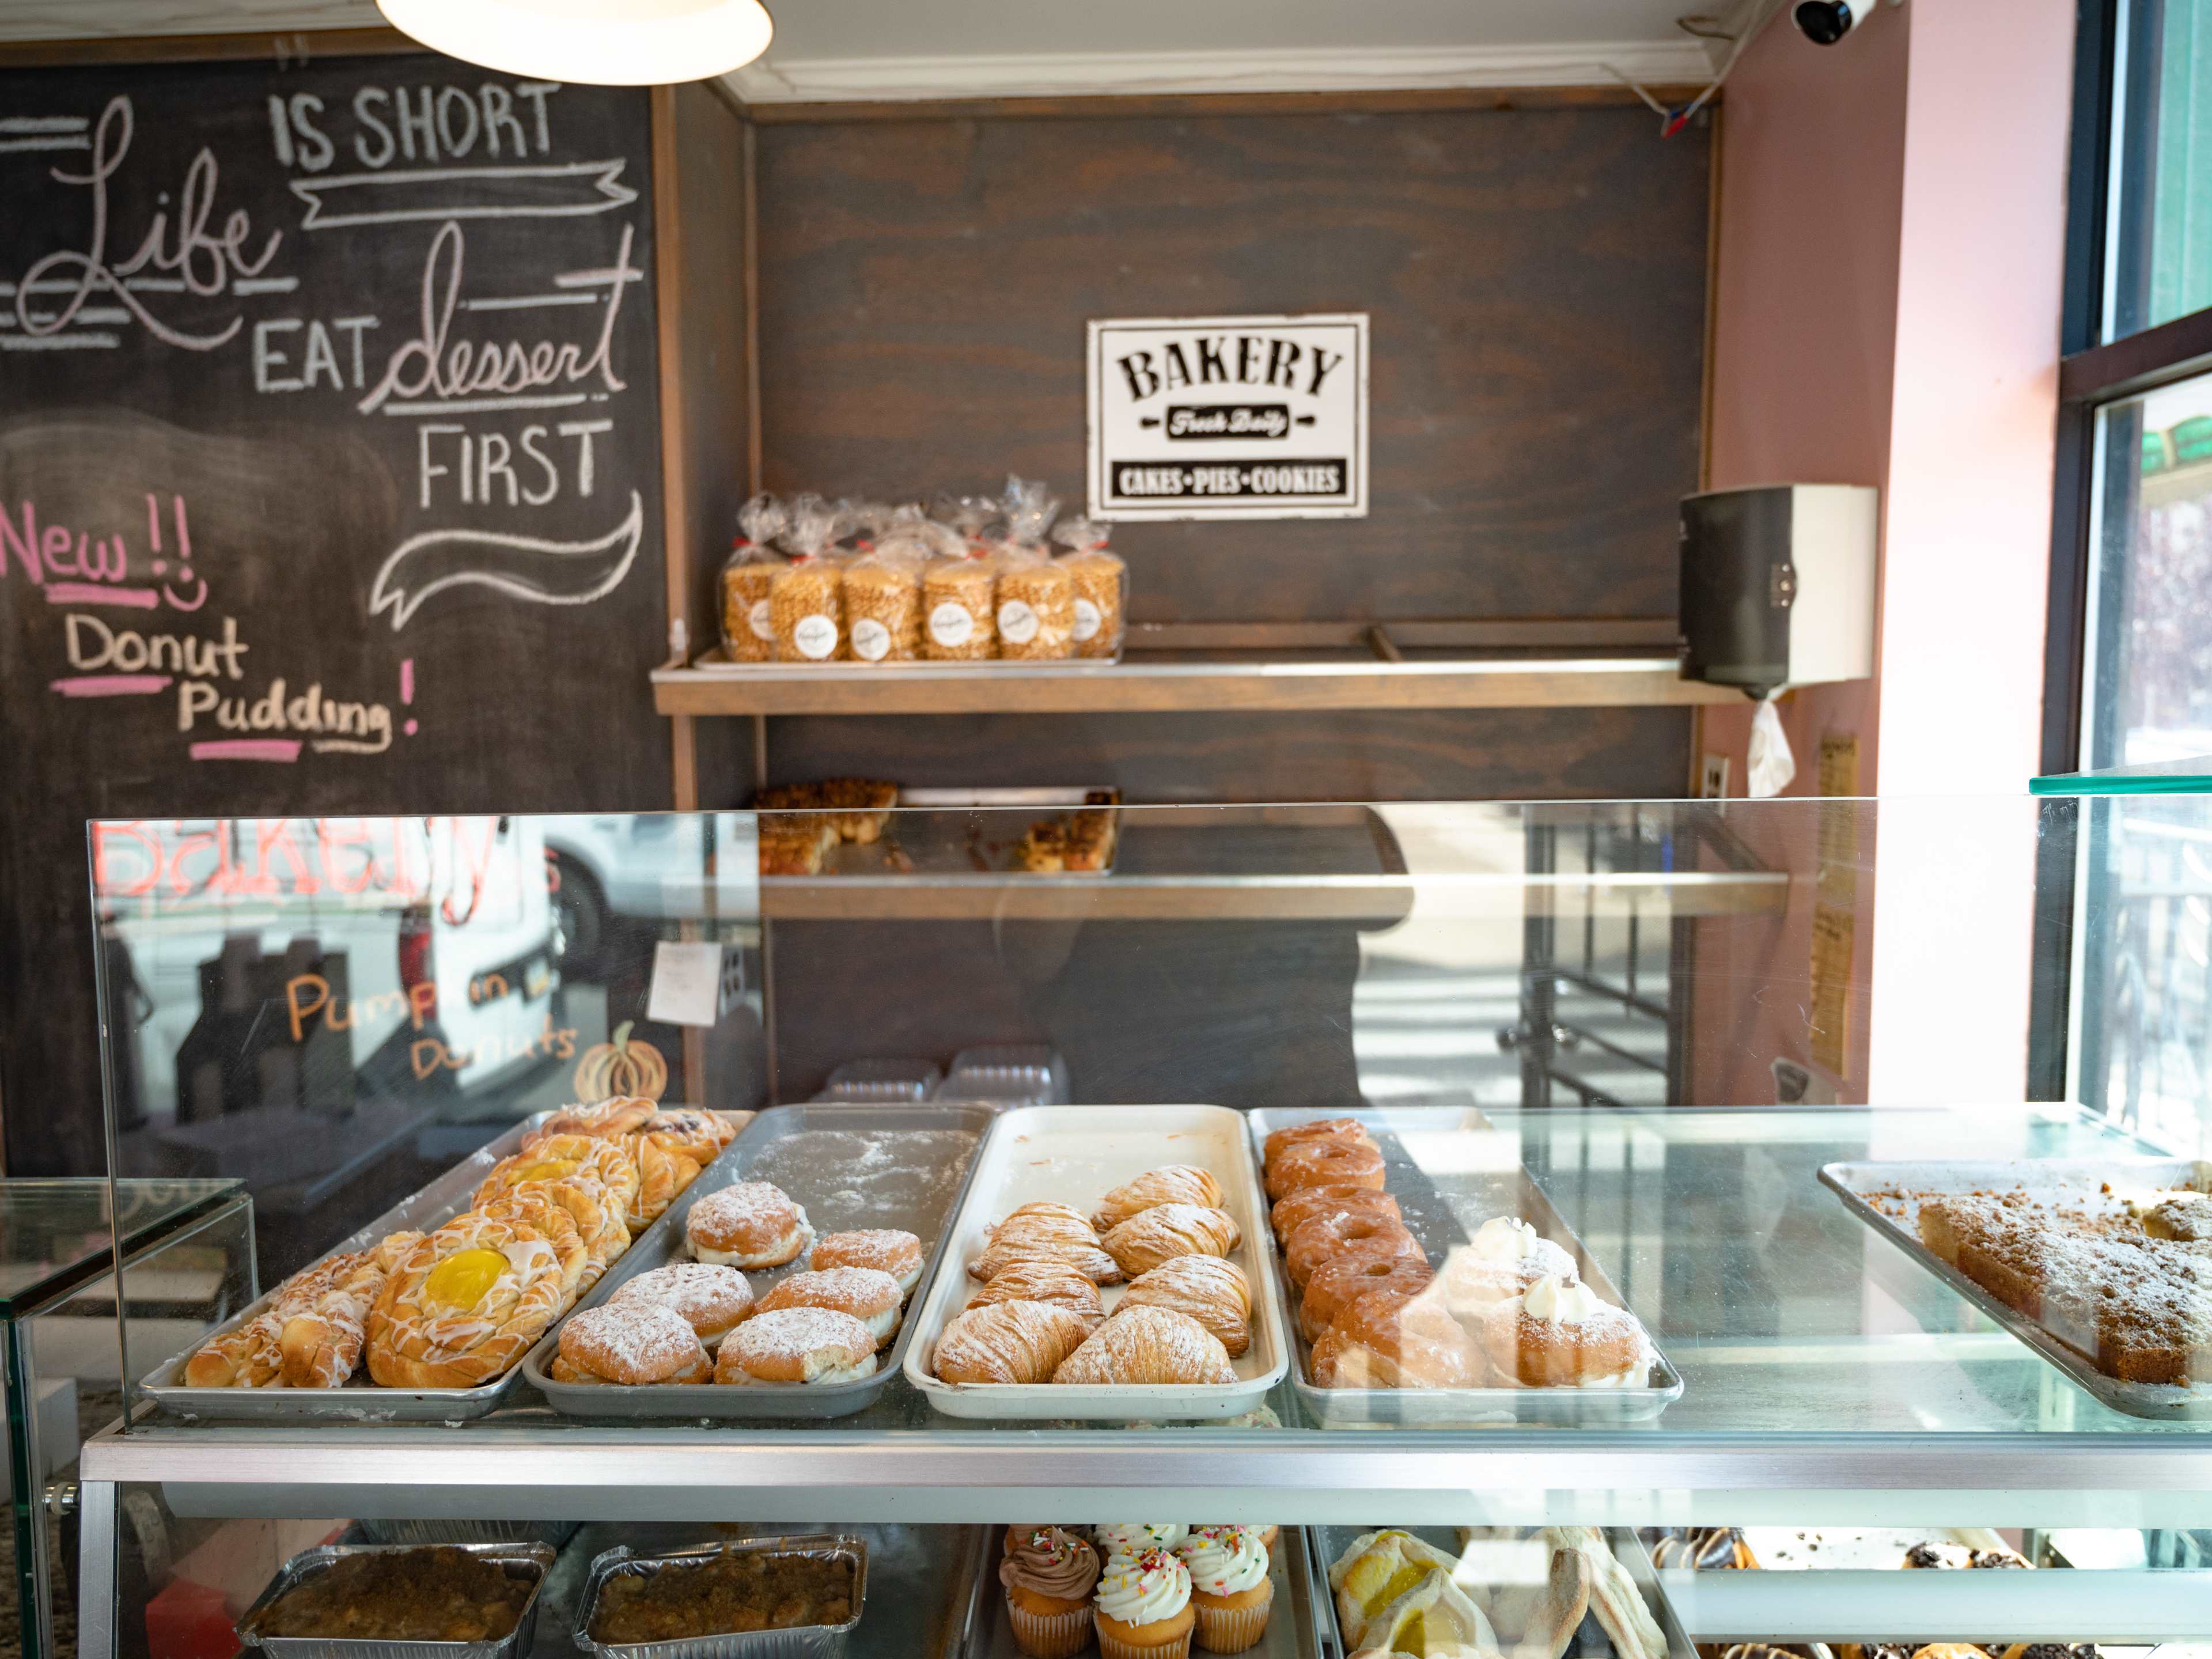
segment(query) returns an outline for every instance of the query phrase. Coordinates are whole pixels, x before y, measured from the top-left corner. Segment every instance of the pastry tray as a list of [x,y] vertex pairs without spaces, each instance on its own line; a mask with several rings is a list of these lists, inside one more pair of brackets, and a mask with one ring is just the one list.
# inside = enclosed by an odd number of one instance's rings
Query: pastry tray
[[[1927,1249],[1917,1232],[1917,1194],[2020,1189],[2061,1199],[2070,1188],[2092,1199],[2106,1182],[2121,1190],[2192,1188],[2212,1192],[2212,1162],[2192,1160],[2049,1159],[1986,1161],[1921,1160],[1831,1163],[1821,1167],[1818,1179],[1838,1194],[1846,1210],[2105,1405],[2124,1414],[2150,1419],[2212,1420],[2212,1387],[2132,1382],[2106,1375],[2086,1355],[2033,1319],[2009,1306]],[[1896,1194],[1906,1213],[1893,1216],[1870,1201],[1869,1194]]]
[[[917,1310],[932,1288],[950,1231],[946,1219],[957,1212],[980,1159],[977,1152],[998,1114],[988,1103],[812,1103],[765,1110],[676,1202],[656,1231],[634,1246],[620,1264],[635,1273],[689,1259],[684,1225],[690,1205],[702,1196],[744,1179],[772,1180],[804,1208],[817,1235],[860,1228],[892,1227],[914,1232],[923,1243],[924,1265],[899,1333],[872,1375],[847,1383],[732,1385],[711,1383],[630,1386],[556,1382],[546,1372],[557,1350],[557,1334],[550,1334],[528,1354],[521,1370],[556,1410],[566,1415],[601,1419],[823,1419],[852,1415],[873,1403],[891,1382],[915,1335]],[[787,1267],[745,1272],[757,1297],[807,1264],[805,1254]],[[596,1306],[616,1287],[605,1281],[578,1305]]]
[[[1247,1659],[1309,1659],[1323,1652],[1324,1632],[1334,1628],[1325,1589],[1317,1596],[1310,1565],[1311,1551],[1302,1528],[1283,1526],[1270,1560],[1275,1593],[1267,1626],[1258,1644],[1246,1650]],[[962,1641],[954,1651],[957,1659],[1025,1659],[1014,1637],[997,1568],[1003,1553],[1004,1527],[991,1527],[979,1539]],[[1098,1650],[1092,1641],[1079,1650],[1077,1659],[1096,1659]],[[1194,1655],[1207,1651],[1192,1644]]]
[[[1263,1196],[1254,1176],[1241,1113],[1213,1105],[1086,1106],[1019,1107],[996,1120],[978,1157],[966,1199],[959,1207],[942,1267],[909,1322],[918,1328],[903,1361],[907,1378],[940,1412],[957,1417],[1000,1420],[1148,1422],[1230,1418],[1258,1407],[1288,1369],[1290,1331],[1277,1276],[1265,1259],[1273,1251]],[[1109,1191],[1152,1169],[1172,1164],[1200,1164],[1218,1177],[1224,1190],[1224,1204],[1243,1233],[1230,1260],[1243,1270],[1252,1290],[1254,1328],[1249,1351],[1234,1361],[1237,1382],[1208,1385],[949,1384],[938,1380],[931,1368],[936,1337],[966,1304],[975,1287],[964,1268],[981,1251],[985,1230],[1023,1202],[1054,1200],[1073,1202],[1088,1214]],[[1109,1285],[1101,1291],[1109,1314],[1122,1287]]]
[[[234,1420],[312,1419],[371,1422],[453,1422],[482,1417],[498,1407],[521,1377],[520,1364],[494,1381],[471,1388],[398,1389],[380,1387],[360,1378],[339,1389],[214,1388],[188,1386],[181,1381],[184,1364],[205,1343],[257,1316],[272,1303],[276,1291],[272,1288],[228,1320],[198,1337],[140,1381],[140,1393],[182,1418]],[[522,1139],[552,1114],[541,1111],[515,1124],[401,1203],[324,1253],[322,1257],[369,1248],[396,1231],[432,1231],[465,1210],[475,1191],[494,1164],[520,1149]],[[647,1229],[600,1281],[604,1286],[629,1276],[632,1259],[665,1230],[665,1216]]]
[[[1601,1528],[1611,1553],[1624,1565],[1667,1639],[1667,1659],[1698,1659],[1698,1652],[1667,1598],[1656,1571],[1633,1528]],[[1345,1659],[1354,1649],[1342,1636],[1328,1575],[1330,1565],[1359,1535],[1379,1528],[1334,1526],[1305,1529],[1313,1554],[1308,1571],[1318,1607],[1317,1622],[1323,1632],[1321,1651],[1324,1659]],[[1611,1659],[1618,1652],[1601,1626],[1593,1606],[1563,1651],[1559,1659]],[[1455,1530],[1444,1528],[1411,1527],[1400,1528],[1455,1557],[1460,1554]]]
[[954,659],[924,659],[872,663],[845,658],[813,662],[738,660],[728,658],[719,642],[689,663],[688,671],[723,678],[774,674],[780,678],[830,673],[843,678],[962,678],[975,674],[1109,670],[1123,661],[1127,647],[1126,629],[1123,644],[1109,658],[1083,657],[1024,659],[983,658]]
[[[1385,1158],[1385,1188],[1398,1200],[1406,1224],[1439,1268],[1451,1246],[1465,1242],[1481,1221],[1502,1215],[1516,1216],[1575,1258],[1581,1278],[1607,1302],[1628,1306],[1607,1273],[1567,1224],[1519,1158],[1517,1133],[1494,1129],[1480,1112],[1456,1108],[1412,1107],[1346,1111],[1255,1109],[1250,1115],[1249,1163],[1259,1171],[1267,1134],[1291,1124],[1329,1117],[1352,1117],[1365,1126]],[[1625,1389],[1527,1388],[1328,1389],[1309,1381],[1310,1347],[1292,1319],[1289,1328],[1297,1350],[1291,1381],[1309,1419],[1325,1427],[1379,1425],[1413,1427],[1446,1427],[1516,1423],[1607,1425],[1654,1419],[1684,1393],[1683,1377],[1653,1342],[1649,1387]],[[1478,1156],[1456,1159],[1453,1171],[1461,1206],[1475,1212],[1465,1220],[1408,1150],[1407,1140],[1449,1136],[1463,1141],[1462,1151]],[[1267,1252],[1284,1301],[1294,1308],[1295,1299],[1278,1251]]]
[[[865,1613],[868,1557],[865,1541],[851,1534],[811,1534],[760,1537],[712,1544],[664,1554],[638,1554],[627,1545],[614,1547],[593,1559],[577,1604],[570,1638],[577,1652],[600,1659],[842,1659],[850,1637]],[[611,1578],[624,1573],[690,1570],[722,1555],[740,1553],[791,1555],[850,1562],[853,1571],[852,1616],[840,1624],[742,1632],[641,1643],[604,1644],[592,1638],[588,1631],[599,1593]]]
[[[1081,787],[899,788],[893,816],[873,843],[842,842],[824,853],[817,875],[763,875],[765,886],[799,885],[827,879],[1001,884],[1009,875],[1027,881],[1090,881],[1110,872],[1120,855],[1119,824],[1112,855],[1102,871],[1030,872],[1014,864],[1015,851],[1032,823],[1085,808],[1090,793],[1109,793],[1114,802],[1103,809],[1120,812],[1120,791],[1102,786]],[[771,809],[776,813],[835,811],[831,809]],[[969,815],[984,811],[993,816],[979,820]]]
[[287,1561],[237,1624],[238,1640],[276,1659],[514,1659],[531,1654],[541,1593],[556,1554],[549,1546],[514,1543],[484,1543],[455,1546],[470,1554],[502,1563],[510,1577],[527,1576],[534,1585],[513,1631],[501,1638],[481,1641],[398,1641],[349,1638],[262,1637],[256,1631],[258,1622],[273,1603],[305,1579],[349,1556],[404,1553],[422,1547],[406,1545],[324,1546],[303,1552]]

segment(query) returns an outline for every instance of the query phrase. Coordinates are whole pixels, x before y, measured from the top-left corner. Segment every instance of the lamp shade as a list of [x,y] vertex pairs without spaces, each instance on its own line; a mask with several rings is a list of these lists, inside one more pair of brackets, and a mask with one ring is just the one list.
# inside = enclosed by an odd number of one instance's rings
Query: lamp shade
[[378,0],[388,22],[424,46],[454,58],[511,74],[565,82],[606,84],[659,84],[698,80],[723,74],[758,58],[773,37],[773,23],[761,0]]

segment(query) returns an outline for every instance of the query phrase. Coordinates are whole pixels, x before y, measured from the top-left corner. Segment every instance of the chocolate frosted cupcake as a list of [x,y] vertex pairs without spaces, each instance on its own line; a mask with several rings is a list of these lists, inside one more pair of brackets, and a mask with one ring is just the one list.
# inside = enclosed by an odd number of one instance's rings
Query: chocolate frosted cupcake
[[1018,1646],[1033,1659],[1071,1659],[1086,1646],[1092,1632],[1089,1597],[1100,1576],[1100,1558],[1089,1542],[1057,1526],[1043,1526],[1010,1532],[998,1573],[1007,1596],[1009,1617]]

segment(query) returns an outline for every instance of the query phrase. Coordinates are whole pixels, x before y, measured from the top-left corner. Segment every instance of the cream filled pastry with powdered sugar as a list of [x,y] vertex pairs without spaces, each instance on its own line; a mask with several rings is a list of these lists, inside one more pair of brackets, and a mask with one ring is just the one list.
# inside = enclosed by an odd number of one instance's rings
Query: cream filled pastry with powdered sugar
[[1538,1280],[1524,1294],[1499,1304],[1485,1320],[1483,1343],[1489,1363],[1505,1385],[1616,1389],[1640,1386],[1649,1371],[1648,1340],[1640,1322],[1625,1310],[1605,1303],[1586,1284],[1569,1276],[1550,1275]]
[[806,1249],[815,1237],[805,1210],[779,1188],[769,1182],[746,1181],[706,1195],[692,1206],[686,1220],[686,1239],[695,1257],[702,1262],[744,1268],[761,1268],[784,1266]]

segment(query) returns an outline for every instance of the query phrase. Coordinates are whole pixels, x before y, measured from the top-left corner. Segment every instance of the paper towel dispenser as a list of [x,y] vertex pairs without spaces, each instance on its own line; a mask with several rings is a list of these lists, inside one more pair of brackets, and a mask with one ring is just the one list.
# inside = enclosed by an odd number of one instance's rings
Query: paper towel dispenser
[[1872,676],[1879,491],[1870,486],[1786,484],[1702,493],[1683,498],[1680,511],[1680,656],[1682,678],[1740,688],[1755,699],[1786,687]]

